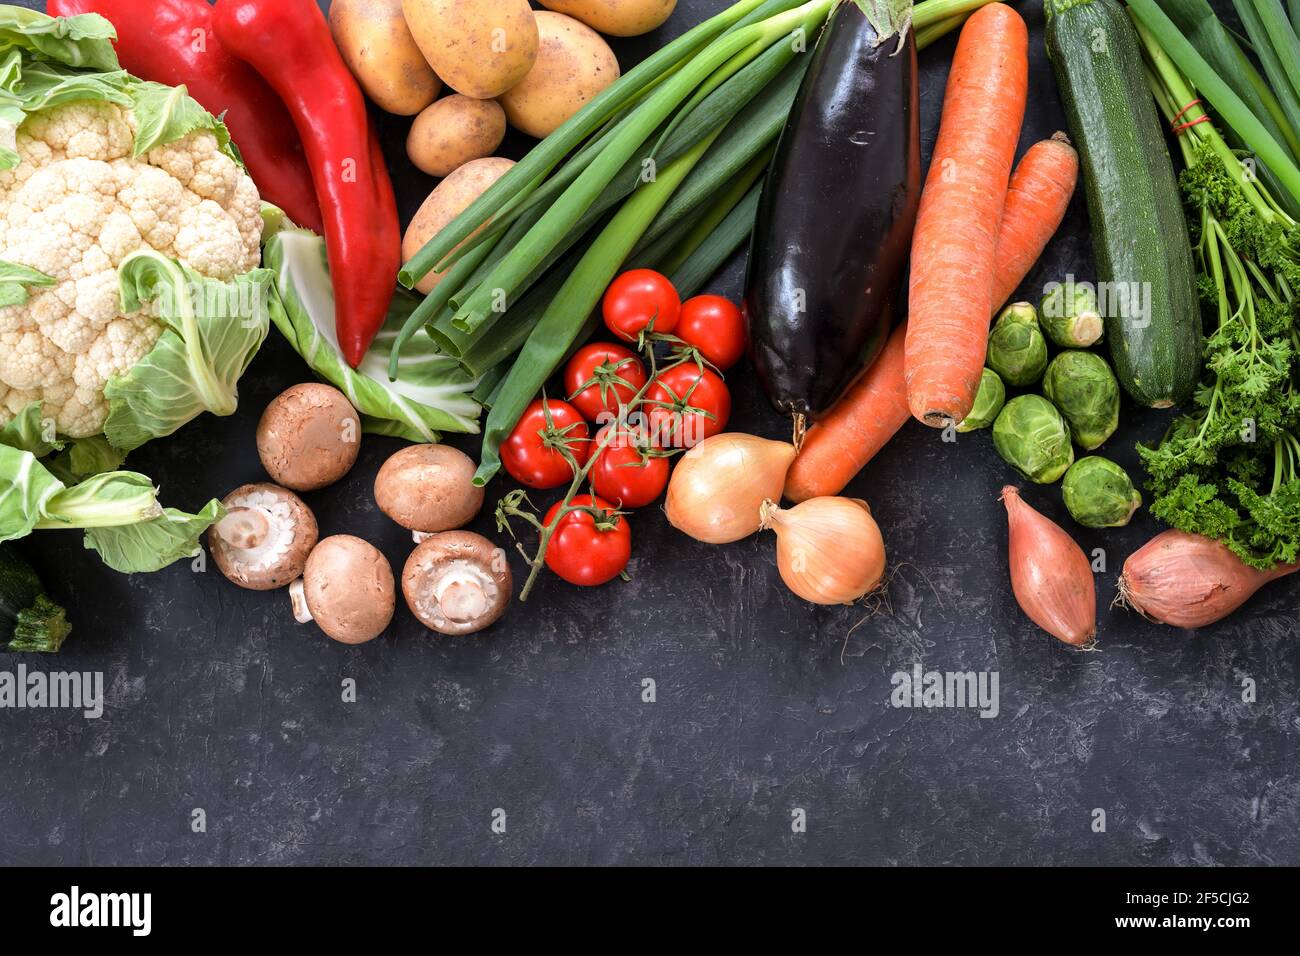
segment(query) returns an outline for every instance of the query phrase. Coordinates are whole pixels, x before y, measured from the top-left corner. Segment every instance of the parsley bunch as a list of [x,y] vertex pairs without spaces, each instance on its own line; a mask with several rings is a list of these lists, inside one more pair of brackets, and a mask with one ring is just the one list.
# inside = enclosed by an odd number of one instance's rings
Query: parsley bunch
[[1278,208],[1235,156],[1230,163],[1208,130],[1195,143],[1183,143],[1187,167],[1179,178],[1188,208],[1191,236],[1201,272],[1199,283],[1203,304],[1214,323],[1204,345],[1205,377],[1195,393],[1192,410],[1177,418],[1158,445],[1138,447],[1150,477],[1151,513],[1171,526],[1220,540],[1251,566],[1263,568],[1295,560],[1300,552],[1300,334],[1297,328],[1300,286],[1300,227]]

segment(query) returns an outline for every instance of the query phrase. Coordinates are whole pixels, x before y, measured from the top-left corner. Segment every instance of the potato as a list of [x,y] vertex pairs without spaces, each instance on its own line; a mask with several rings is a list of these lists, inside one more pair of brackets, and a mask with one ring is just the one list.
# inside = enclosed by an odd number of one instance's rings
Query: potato
[[616,80],[620,74],[618,62],[611,49],[595,31],[573,18],[547,11],[540,11],[535,15],[540,37],[537,59],[532,68],[521,81],[498,98],[511,125],[531,136],[541,138],[550,134],[591,99]]
[[336,44],[349,68],[369,98],[385,111],[401,115],[414,115],[433,102],[441,88],[441,83],[417,46],[404,19],[401,0],[334,0],[329,9],[330,27]]
[[407,138],[407,153],[412,162],[423,172],[443,178],[469,161],[490,156],[501,143],[506,131],[506,118],[501,106],[494,100],[483,100],[453,94],[434,102],[418,115],[412,125]]
[[[401,248],[403,263],[407,262],[437,233],[514,165],[514,161],[499,157],[490,157],[471,161],[456,169],[441,182],[428,196],[409,225],[404,236]],[[418,291],[426,294],[434,288],[445,274],[429,272],[417,285]]]
[[676,0],[538,0],[543,7],[575,18],[603,34],[621,37],[637,36],[653,30],[665,22],[675,9]]
[[484,99],[496,97],[520,81],[532,67],[538,48],[538,29],[528,0],[403,0],[402,6],[408,26],[425,58],[443,82],[456,91],[470,97]]

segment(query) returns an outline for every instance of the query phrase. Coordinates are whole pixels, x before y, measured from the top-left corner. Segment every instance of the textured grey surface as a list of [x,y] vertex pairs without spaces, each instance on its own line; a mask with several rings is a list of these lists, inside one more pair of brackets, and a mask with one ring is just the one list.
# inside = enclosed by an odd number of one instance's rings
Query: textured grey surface
[[[1019,612],[1007,587],[1005,518],[996,494],[1011,476],[982,433],[947,444],[912,422],[848,489],[870,501],[885,536],[893,570],[886,607],[817,609],[796,600],[778,581],[770,534],[721,548],[696,544],[670,529],[656,507],[633,516],[632,582],[583,591],[549,578],[499,626],[478,638],[436,639],[402,609],[383,639],[351,649],[294,623],[284,593],[249,593],[182,563],[155,575],[124,577],[102,568],[74,534],[44,533],[28,548],[78,624],[63,654],[27,666],[104,671],[107,711],[97,722],[70,711],[0,711],[0,864],[464,863],[1300,864],[1296,615],[1300,585],[1275,583],[1226,623],[1198,634],[1177,633],[1108,609],[1120,563],[1157,529],[1143,514],[1126,530],[1087,533],[1068,523],[1056,488],[1028,488],[1026,499],[1076,532],[1083,548],[1105,547],[1110,567],[1098,580],[1101,653],[1079,654],[1037,631]],[[262,476],[252,443],[255,419],[270,397],[309,374],[275,333],[241,385],[241,411],[231,419],[206,418],[132,456],[132,465],[156,478],[168,502],[190,507]],[[377,543],[399,568],[411,545],[376,509],[370,481],[397,441],[367,437],[356,469],[338,486],[307,496],[325,533],[352,532]],[[997,670],[1002,713],[892,709],[890,676],[919,662],[934,670]],[[1035,3],[1020,4],[1031,26],[1033,83],[1024,146],[1062,126]],[[1083,205],[1079,202],[1025,289],[1091,266]],[[785,424],[764,404],[743,365],[730,376],[738,403],[731,427],[784,438]],[[925,147],[932,143],[952,39],[922,55]],[[430,186],[400,155],[402,120],[383,121],[408,216]],[[623,62],[690,25],[718,3],[686,0],[667,26],[647,39],[615,44]],[[1127,425],[1105,451],[1133,466],[1132,441],[1160,434],[1163,416],[1126,410]],[[736,295],[741,267],[733,262],[713,289]],[[207,812],[207,833],[190,832],[193,808]],[[1091,832],[1094,808],[1107,811],[1107,832]],[[358,702],[341,702],[345,678],[356,680]],[[1243,679],[1257,682],[1258,702],[1242,702]],[[794,809],[807,811],[807,832],[791,832]],[[506,833],[491,831],[494,809],[506,811]],[[642,702],[644,679],[656,681],[656,702]],[[18,657],[0,654],[0,671],[16,668]]]

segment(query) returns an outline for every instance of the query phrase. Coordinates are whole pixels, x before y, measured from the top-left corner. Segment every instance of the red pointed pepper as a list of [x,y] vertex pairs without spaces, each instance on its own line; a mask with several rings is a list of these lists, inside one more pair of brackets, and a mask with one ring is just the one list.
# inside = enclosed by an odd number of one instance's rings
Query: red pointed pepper
[[58,17],[97,12],[114,24],[118,35],[115,47],[121,66],[136,76],[174,86],[185,85],[190,96],[215,115],[225,114],[224,120],[263,198],[283,209],[294,222],[318,232],[324,228],[303,146],[286,109],[269,85],[251,67],[225,50],[213,35],[213,8],[204,0],[48,0],[48,14]]
[[370,124],[364,96],[334,44],[328,24],[314,0],[222,0],[214,8],[214,27],[222,45],[257,70],[285,102],[301,137],[326,223],[325,236],[335,295],[335,323],[340,347],[347,361],[356,368],[385,319],[395,288],[393,277],[400,267],[400,229],[394,193],[376,135]]

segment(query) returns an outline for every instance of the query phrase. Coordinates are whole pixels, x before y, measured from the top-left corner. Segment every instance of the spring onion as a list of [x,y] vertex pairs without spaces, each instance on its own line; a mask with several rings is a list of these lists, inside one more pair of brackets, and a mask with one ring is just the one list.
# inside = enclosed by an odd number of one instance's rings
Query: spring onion
[[1280,144],[1225,81],[1211,67],[1160,8],[1156,0],[1130,0],[1129,7],[1132,16],[1146,28],[1172,61],[1248,146],[1272,171],[1293,199],[1300,200],[1300,169]]

